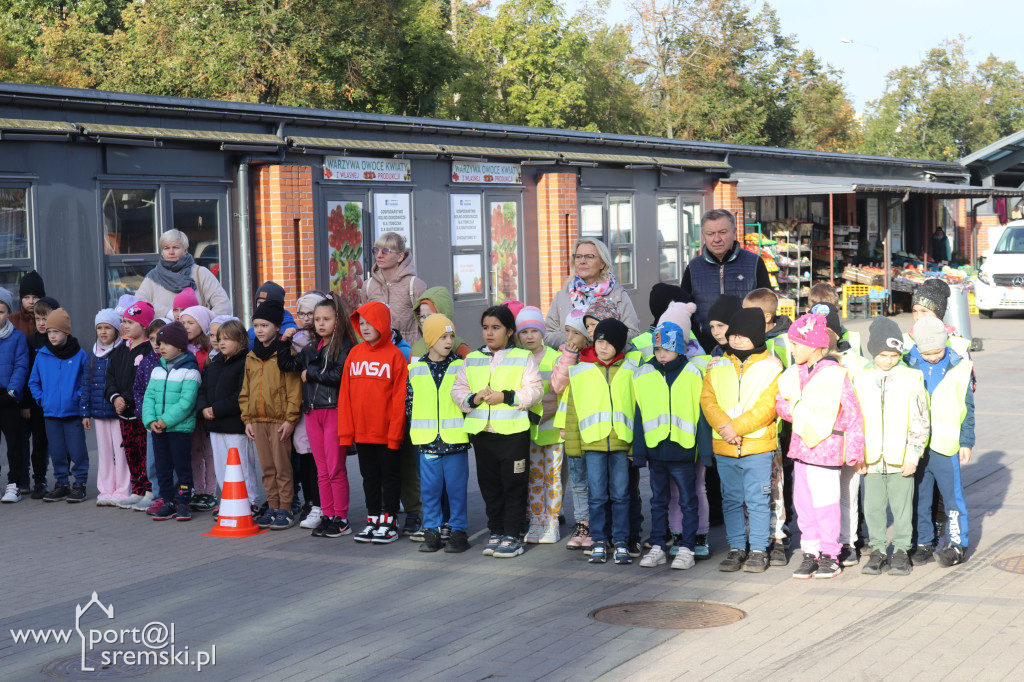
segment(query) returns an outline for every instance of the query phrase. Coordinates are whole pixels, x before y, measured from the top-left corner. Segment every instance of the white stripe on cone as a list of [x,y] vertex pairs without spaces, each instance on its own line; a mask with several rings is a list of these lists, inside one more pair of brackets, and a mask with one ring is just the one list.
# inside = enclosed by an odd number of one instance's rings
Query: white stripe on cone
[[228,517],[239,517],[251,515],[251,510],[248,499],[222,499],[220,505],[218,514],[219,518]]
[[224,482],[241,482],[244,480],[241,465],[226,465],[225,479]]

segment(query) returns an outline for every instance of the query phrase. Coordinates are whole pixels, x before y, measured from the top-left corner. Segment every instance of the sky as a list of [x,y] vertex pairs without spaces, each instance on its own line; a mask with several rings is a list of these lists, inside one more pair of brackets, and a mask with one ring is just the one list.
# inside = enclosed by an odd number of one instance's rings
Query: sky
[[[1003,61],[1015,61],[1019,69],[1024,70],[1024,41],[1020,36],[1021,21],[1024,16],[1021,0],[981,0],[976,3],[950,0],[860,0],[856,2],[839,2],[835,0],[774,0],[771,4],[780,20],[783,34],[796,34],[800,48],[812,49],[822,60],[843,71],[847,90],[858,112],[863,112],[866,103],[883,95],[887,73],[902,66],[919,64],[929,49],[937,46],[944,40],[963,34],[968,38],[968,57],[973,65],[992,55]],[[607,19],[611,23],[624,22],[632,16],[631,0],[610,0]],[[582,4],[584,0],[563,0],[569,15]],[[844,38],[854,42],[843,43]]]

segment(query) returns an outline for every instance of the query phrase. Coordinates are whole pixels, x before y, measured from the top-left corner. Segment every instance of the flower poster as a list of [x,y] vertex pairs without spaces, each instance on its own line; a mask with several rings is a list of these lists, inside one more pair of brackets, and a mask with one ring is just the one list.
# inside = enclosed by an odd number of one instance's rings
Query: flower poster
[[362,263],[363,247],[362,223],[363,217],[363,202],[353,202],[329,201],[327,205],[328,215],[329,247],[329,258],[328,269],[330,280],[330,288],[338,293],[352,311],[359,307],[363,278],[363,267]]
[[513,202],[489,202],[490,216],[492,286],[494,303],[498,304],[518,298],[517,220],[517,204]]

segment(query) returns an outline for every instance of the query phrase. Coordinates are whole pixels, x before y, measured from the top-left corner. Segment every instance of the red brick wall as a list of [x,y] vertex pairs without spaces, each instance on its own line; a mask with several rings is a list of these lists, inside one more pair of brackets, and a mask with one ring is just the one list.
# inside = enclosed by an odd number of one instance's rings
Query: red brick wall
[[[959,228],[956,249],[961,252],[969,262],[973,256],[973,235],[970,208],[971,201],[966,199],[958,199],[955,213],[957,224]],[[978,215],[977,220],[977,242],[978,256],[995,245],[989,240],[990,228],[995,228],[1000,226],[998,215]]]
[[285,307],[292,311],[298,297],[307,291],[316,288],[316,272],[312,191],[312,172],[309,166],[287,165],[259,166],[255,172],[254,185],[255,222],[256,232],[251,238],[256,254],[256,270],[253,290],[265,281],[273,280],[286,289]]
[[735,216],[739,238],[742,238],[744,233],[743,202],[737,195],[737,182],[716,181],[713,192],[713,205],[709,208],[724,209],[730,211]]
[[545,173],[539,179],[537,193],[537,209],[540,285],[540,309],[546,312],[553,298],[570,272],[569,260],[572,247],[578,233],[577,196],[577,177],[575,173]]

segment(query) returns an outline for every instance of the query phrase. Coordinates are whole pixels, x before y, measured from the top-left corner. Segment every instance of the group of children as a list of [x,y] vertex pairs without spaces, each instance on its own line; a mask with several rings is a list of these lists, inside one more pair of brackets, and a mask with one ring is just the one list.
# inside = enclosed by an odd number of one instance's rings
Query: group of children
[[[15,314],[11,292],[0,290],[0,422],[11,466],[3,502],[17,502],[28,485],[28,437],[32,438],[33,499],[83,501],[90,469],[84,430],[97,432],[97,505],[145,511],[155,520],[191,520],[193,511],[216,510],[230,449],[238,449],[252,513],[259,527],[280,530],[301,522],[316,538],[350,534],[347,456],[356,451],[368,511],[357,542],[387,545],[401,536],[397,514],[422,503],[422,517],[405,528],[424,552],[468,550],[468,453],[472,449],[489,532],[482,554],[507,559],[523,554],[524,543],[557,543],[565,488],[571,492],[576,522],[566,547],[589,555],[589,563],[639,564],[685,569],[710,556],[707,482],[719,479],[728,550],[719,568],[757,572],[788,563],[788,534],[799,524],[802,558],[794,578],[831,578],[857,563],[861,497],[868,538],[863,573],[904,575],[933,558],[946,567],[965,560],[969,521],[959,472],[974,446],[973,366],[958,334],[941,322],[950,291],[931,279],[914,294],[914,325],[906,338],[891,319],[875,318],[866,345],[872,361],[862,359],[859,338],[842,329],[833,288],[816,285],[809,312],[793,322],[777,315],[778,299],[769,289],[718,298],[707,316],[717,347],[706,353],[689,328],[695,308],[680,288],[659,283],[651,292],[652,327],[631,342],[613,301],[599,297],[568,315],[559,349],[546,346],[542,311],[516,302],[490,307],[480,316],[484,346],[472,351],[456,334],[446,291],[428,290],[415,305],[421,336],[414,353],[394,330],[388,306],[370,301],[350,314],[339,297],[312,291],[299,299],[295,318],[284,309],[284,289],[271,282],[259,288],[250,330],[234,317],[213,317],[188,288],[175,297],[172,318],[155,318],[151,304],[128,297],[95,316],[96,341],[88,353],[72,335],[69,314],[44,293],[41,277],[31,272],[22,279],[20,311]],[[642,552],[641,467],[649,469],[651,532]],[[46,461],[39,449],[52,461],[54,486],[46,491]],[[889,511],[893,518],[892,555],[886,533]]]

